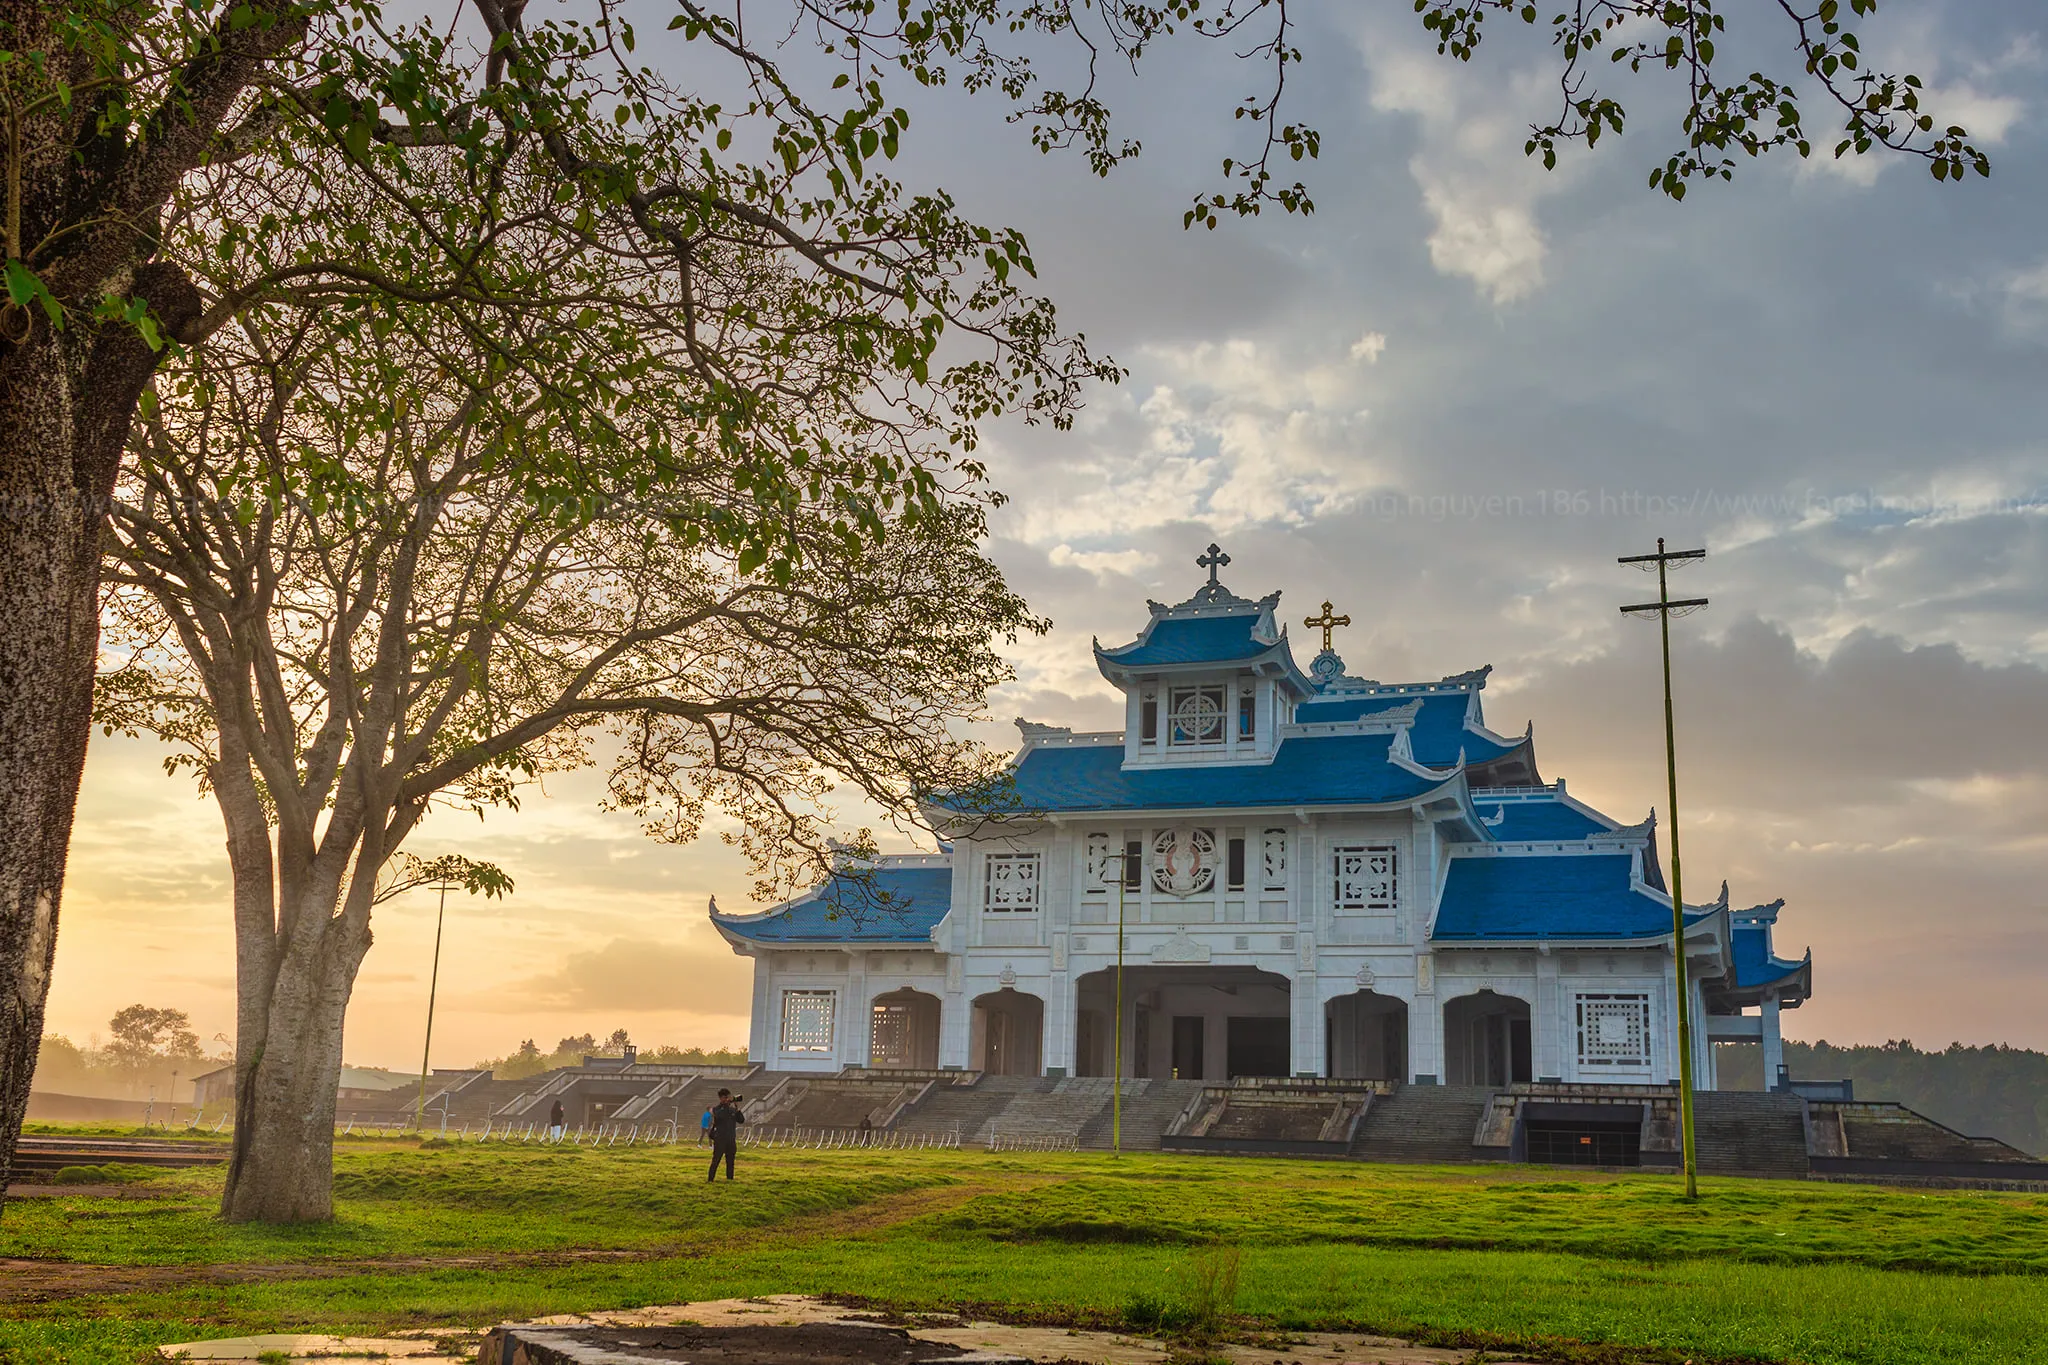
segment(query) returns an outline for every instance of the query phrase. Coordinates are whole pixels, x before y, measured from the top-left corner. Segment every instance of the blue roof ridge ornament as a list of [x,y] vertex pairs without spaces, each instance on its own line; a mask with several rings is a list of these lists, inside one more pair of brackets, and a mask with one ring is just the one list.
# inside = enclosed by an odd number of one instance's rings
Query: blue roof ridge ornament
[[[1588,842],[1641,844],[1654,837],[1657,825],[1655,812],[1653,808],[1644,820],[1633,825],[1619,826],[1612,829],[1589,833],[1585,837]],[[1724,884],[1721,904],[1726,905],[1726,889]]]
[[1311,662],[1308,671],[1320,690],[1325,692],[1349,690],[1375,689],[1383,686],[1378,681],[1347,676],[1344,671],[1346,662],[1332,649],[1325,648]]
[[1321,721],[1298,721],[1282,726],[1281,738],[1299,735],[1340,734],[1370,734],[1388,732],[1404,732],[1412,727],[1420,717],[1423,704],[1422,699],[1416,698],[1405,703],[1370,712],[1352,719]]
[[[1464,673],[1449,675],[1437,681],[1394,682],[1339,676],[1332,678],[1325,686],[1326,693],[1368,696],[1404,695],[1424,695],[1455,692],[1466,693],[1483,690],[1487,676],[1494,668],[1489,664]],[[1342,658],[1337,658],[1338,667],[1342,667]]]
[[1781,897],[1774,901],[1730,913],[1737,921],[1761,924],[1775,924],[1778,915],[1786,903],[1785,898]]
[[1039,723],[1018,716],[1014,722],[1020,732],[1021,744],[1011,761],[1013,765],[1034,749],[1042,747],[1072,747],[1121,746],[1124,739],[1123,731],[1076,732],[1070,727]]

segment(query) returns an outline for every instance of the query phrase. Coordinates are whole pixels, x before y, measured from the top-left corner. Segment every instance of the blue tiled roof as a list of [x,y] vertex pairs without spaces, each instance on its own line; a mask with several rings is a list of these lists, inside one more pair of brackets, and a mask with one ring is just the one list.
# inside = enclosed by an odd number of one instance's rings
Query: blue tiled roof
[[948,867],[883,867],[876,869],[869,879],[840,876],[784,905],[759,915],[737,917],[714,915],[715,923],[736,935],[759,942],[929,942],[931,931],[949,910],[952,872]]
[[1737,919],[1731,927],[1735,984],[1740,989],[1764,987],[1776,984],[1802,971],[1808,965],[1803,961],[1786,961],[1772,953],[1770,924]]
[[1037,748],[1027,753],[1014,772],[1018,805],[1032,811],[1296,805],[1369,804],[1410,800],[1437,788],[1443,779],[1422,776],[1390,762],[1391,735],[1295,736],[1284,741],[1270,764],[1123,768],[1124,748],[1118,745]]
[[1276,647],[1274,643],[1256,640],[1251,633],[1263,615],[1258,610],[1230,615],[1159,619],[1152,623],[1149,633],[1139,641],[1117,649],[1102,649],[1101,656],[1125,667],[1234,662],[1253,659]]
[[1296,722],[1337,722],[1354,720],[1419,700],[1422,704],[1409,736],[1416,761],[1435,767],[1454,766],[1462,749],[1469,763],[1478,764],[1510,752],[1516,744],[1500,744],[1464,727],[1468,704],[1468,693],[1452,692],[1417,696],[1387,695],[1307,701],[1296,707]]
[[1670,903],[1631,887],[1631,856],[1625,852],[1578,855],[1483,856],[1452,858],[1431,940],[1436,941],[1571,939],[1606,940],[1668,936],[1673,926]]
[[1488,826],[1492,839],[1499,842],[1532,842],[1577,840],[1612,828],[1560,799],[1524,799],[1504,801],[1489,800],[1481,790],[1473,795],[1474,806],[1484,820],[1491,820],[1497,810],[1504,816],[1499,824]]

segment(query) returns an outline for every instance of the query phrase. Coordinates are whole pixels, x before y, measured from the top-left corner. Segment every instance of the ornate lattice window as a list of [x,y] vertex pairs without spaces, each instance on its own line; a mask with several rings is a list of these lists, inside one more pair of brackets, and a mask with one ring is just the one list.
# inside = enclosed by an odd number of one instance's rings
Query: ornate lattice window
[[1117,853],[1117,840],[1108,832],[1091,832],[1085,836],[1085,851],[1084,892],[1092,894],[1104,894],[1109,886],[1121,876]]
[[1397,850],[1390,846],[1346,846],[1333,849],[1334,905],[1337,910],[1363,911],[1391,911],[1397,906]]
[[1580,1066],[1640,1069],[1651,1065],[1650,1007],[1648,994],[1582,993],[1576,997],[1578,1056]]
[[1284,890],[1287,884],[1288,841],[1287,830],[1279,828],[1270,828],[1262,831],[1261,842],[1262,870],[1261,879],[1262,888],[1266,890]]
[[829,990],[784,990],[783,995],[783,1010],[781,1050],[785,1052],[830,1052],[833,1046],[836,992]]
[[1037,853],[988,854],[985,861],[984,910],[990,913],[1033,913],[1039,908],[1041,880],[1041,855]]
[[1160,892],[1177,896],[1186,896],[1206,892],[1213,887],[1217,871],[1218,851],[1214,830],[1199,829],[1161,830],[1153,839],[1152,875],[1154,888]]
[[1168,745],[1180,747],[1222,745],[1226,739],[1226,690],[1219,686],[1172,688],[1169,694]]

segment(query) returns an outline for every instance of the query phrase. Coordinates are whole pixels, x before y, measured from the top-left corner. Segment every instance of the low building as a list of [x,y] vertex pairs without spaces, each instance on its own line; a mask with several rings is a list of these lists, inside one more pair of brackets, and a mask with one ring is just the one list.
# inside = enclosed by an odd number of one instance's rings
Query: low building
[[[380,1068],[345,1067],[341,1069],[337,1085],[337,1100],[342,1103],[371,1101],[418,1082],[418,1074],[407,1075]],[[228,1064],[192,1077],[193,1104],[202,1110],[232,1102],[236,1090],[235,1067]]]

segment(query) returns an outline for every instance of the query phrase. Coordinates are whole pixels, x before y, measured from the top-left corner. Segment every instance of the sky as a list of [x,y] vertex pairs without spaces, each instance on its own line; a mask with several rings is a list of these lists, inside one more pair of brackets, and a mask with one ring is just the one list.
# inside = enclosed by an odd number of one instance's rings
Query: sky
[[[1556,92],[1541,42],[1490,39],[1469,68],[1437,57],[1404,0],[1298,7],[1307,62],[1289,78],[1295,114],[1322,130],[1313,213],[1182,231],[1181,210],[1245,144],[1227,115],[1251,83],[1220,49],[1167,45],[1108,91],[1145,154],[1104,181],[1073,158],[1039,156],[991,103],[921,97],[896,175],[953,192],[970,216],[1023,228],[1063,321],[1129,368],[1123,385],[1093,392],[1072,432],[999,426],[984,453],[1010,502],[995,515],[991,553],[1054,630],[1008,651],[1017,671],[977,732],[1009,745],[1009,718],[1114,729],[1122,714],[1089,649],[1135,635],[1148,597],[1178,602],[1203,580],[1192,560],[1213,538],[1232,556],[1223,581],[1248,597],[1278,590],[1302,660],[1316,647],[1300,621],[1327,598],[1354,620],[1336,642],[1353,675],[1426,680],[1491,663],[1487,721],[1514,734],[1533,720],[1541,772],[1626,823],[1666,806],[1655,628],[1616,613],[1655,586],[1614,560],[1665,538],[1710,552],[1675,585],[1713,606],[1674,624],[1688,900],[1708,900],[1725,877],[1737,906],[1785,898],[1778,949],[1815,952],[1815,998],[1785,1021],[1798,1039],[2048,1046],[2048,236],[2048,15],[2029,0],[1890,0],[1864,34],[1872,57],[1925,75],[1937,120],[1964,122],[1995,158],[1993,179],[1948,188],[1906,159],[1766,159],[1676,205],[1645,187],[1677,136],[1660,81],[1599,73],[1632,102],[1629,132],[1544,173],[1521,148]],[[432,1062],[463,1066],[537,1040],[626,1027],[640,1044],[742,1045],[750,970],[707,925],[707,899],[743,908],[750,878],[724,845],[662,846],[598,807],[598,783],[572,774],[505,814],[435,816],[412,846],[499,861],[518,883],[506,902],[449,901]],[[148,742],[95,737],[76,832],[47,1028],[85,1042],[129,1002],[185,1008],[204,1039],[233,1027],[232,947],[219,817]],[[418,1067],[437,906],[421,892],[381,908],[348,1019],[350,1063]],[[685,79],[688,54],[643,39],[643,54]],[[1734,37],[1735,65],[1785,59]]]

